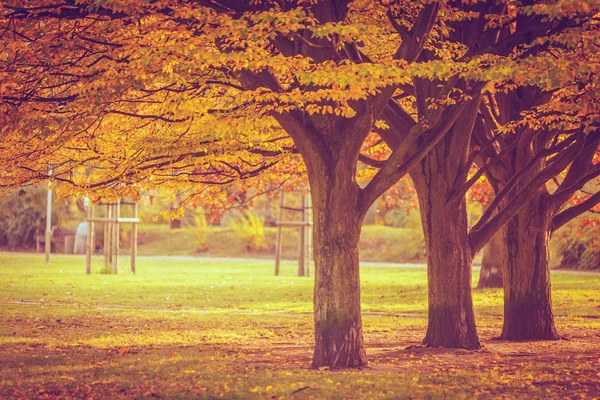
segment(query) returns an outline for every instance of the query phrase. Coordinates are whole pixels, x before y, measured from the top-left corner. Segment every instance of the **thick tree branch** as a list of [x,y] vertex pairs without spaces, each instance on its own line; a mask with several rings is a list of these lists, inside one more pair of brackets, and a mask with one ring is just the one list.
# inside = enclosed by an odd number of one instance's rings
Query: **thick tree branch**
[[[581,151],[583,148],[583,140],[576,140],[568,149],[563,151],[552,163],[540,172],[519,192],[515,195],[507,205],[503,208],[492,218],[483,219],[483,216],[473,227],[469,235],[470,237],[472,256],[474,257],[500,228],[506,224],[538,191],[546,182],[566,168]],[[496,203],[494,209],[498,206],[498,195],[492,204]]]
[[598,204],[600,204],[600,192],[597,192],[581,203],[574,206],[570,207],[554,216],[552,220],[551,231],[554,232],[573,219],[588,211]]
[[[423,124],[418,124],[413,127],[406,138],[402,139],[397,147],[386,161],[384,167],[376,174],[365,188],[361,189],[359,202],[361,207],[366,210],[372,203],[396,182],[404,176],[424,158],[439,142],[450,130],[464,109],[467,102],[463,102],[454,106],[440,117],[440,119],[433,128],[428,128]],[[414,138],[428,131],[428,137],[410,154],[414,140],[409,143],[403,139],[410,138]]]
[[[487,163],[478,169],[478,170],[469,180],[465,181],[468,175],[467,167],[471,168],[474,159],[479,152],[474,152],[473,154],[475,157],[470,157],[470,159],[473,158],[473,161],[468,160],[467,165],[464,167],[459,176],[460,179],[459,182],[465,182],[465,183],[461,185],[460,190],[456,196],[459,197],[463,197],[472,186],[485,174],[498,162],[507,154],[516,148],[517,141],[515,141],[501,152],[495,156],[489,159]],[[496,135],[492,140],[490,145],[501,135]]]
[[552,194],[551,198],[554,204],[559,207],[567,201],[576,191],[581,189],[591,178],[588,177],[588,173],[594,173],[593,164],[594,157],[598,149],[600,142],[600,130],[593,133],[586,137],[585,149],[576,158],[571,165],[565,177],[559,185],[556,191]]
[[[553,154],[559,154],[559,159],[554,161],[559,161],[564,159],[565,155],[573,154],[569,152],[562,154],[559,153],[562,151],[574,142],[577,135],[573,135],[557,144],[551,147],[538,152],[527,164],[516,173],[512,177],[495,197],[491,204],[486,208],[477,224],[483,225],[488,221],[500,205],[517,184],[538,165],[544,157],[547,157]],[[562,171],[562,168],[549,178],[550,180],[553,176]],[[565,165],[565,167],[572,161],[570,160]]]
[[439,9],[439,2],[433,2],[424,5],[419,14],[416,21],[411,28],[409,32],[406,32],[402,38],[403,40],[395,55],[395,58],[405,60],[410,63],[418,59],[427,41],[429,35],[437,17]]
[[385,165],[385,161],[377,160],[367,156],[361,153],[360,155],[359,153],[359,161],[360,161],[365,164],[375,168],[381,168]]

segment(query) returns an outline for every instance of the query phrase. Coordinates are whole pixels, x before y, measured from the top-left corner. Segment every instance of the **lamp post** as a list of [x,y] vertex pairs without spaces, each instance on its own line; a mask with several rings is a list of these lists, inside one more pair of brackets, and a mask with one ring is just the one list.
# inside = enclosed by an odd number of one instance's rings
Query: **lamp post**
[[[51,219],[52,197],[52,192],[51,183],[49,180],[48,184],[47,205],[46,232],[45,230],[45,262],[49,263],[51,247],[51,238],[52,234],[51,225]],[[49,169],[48,173],[49,177],[52,175],[52,169]]]

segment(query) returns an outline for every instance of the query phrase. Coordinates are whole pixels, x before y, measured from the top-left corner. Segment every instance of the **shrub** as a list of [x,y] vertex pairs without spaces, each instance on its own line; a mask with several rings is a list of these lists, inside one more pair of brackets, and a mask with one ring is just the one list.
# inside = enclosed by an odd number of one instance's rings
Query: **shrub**
[[361,260],[372,260],[388,262],[420,262],[425,259],[426,252],[424,238],[421,229],[403,228],[397,228],[382,226],[367,226],[362,229],[360,245],[360,252]]
[[552,244],[554,256],[560,260],[558,264],[558,268],[570,268],[582,270],[600,269],[600,217],[595,217],[589,218],[588,216],[570,222],[555,233],[552,239]]
[[236,219],[232,219],[230,223],[237,236],[243,241],[248,250],[255,251],[264,250],[267,248],[265,239],[264,228],[264,218],[249,210]]
[[[34,246],[36,236],[44,234],[46,225],[46,208],[47,190],[43,189],[29,189],[25,190],[15,191],[0,203],[0,245],[6,245],[12,248],[26,246]],[[59,213],[53,211],[52,216],[52,225],[57,225],[59,222]]]
[[197,251],[204,251],[208,250],[207,240],[208,238],[208,226],[206,217],[203,211],[193,217],[195,225],[197,231],[196,235],[197,243]]

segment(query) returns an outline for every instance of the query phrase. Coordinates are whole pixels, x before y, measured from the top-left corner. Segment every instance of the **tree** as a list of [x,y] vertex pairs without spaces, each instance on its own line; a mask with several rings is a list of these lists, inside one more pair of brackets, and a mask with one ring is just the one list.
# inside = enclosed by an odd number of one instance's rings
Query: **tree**
[[[471,99],[468,106],[448,133],[411,173],[419,198],[428,253],[429,305],[429,321],[427,334],[424,341],[425,345],[475,348],[479,347],[473,312],[470,283],[472,258],[494,234],[518,212],[548,180],[557,175],[582,151],[581,136],[570,132],[571,136],[539,156],[545,160],[549,158],[548,168],[536,171],[507,199],[504,192],[495,199],[494,207],[481,218],[471,230],[467,230],[465,193],[485,172],[485,168],[472,177],[468,177],[469,171],[483,149],[494,146],[495,137],[481,143],[474,142],[471,137],[483,96],[476,96]],[[559,2],[543,6],[525,2],[522,7],[507,7],[495,2],[483,3],[455,9],[456,20],[449,24],[452,30],[449,35],[456,47],[461,46],[463,59],[483,51],[499,56],[509,54],[511,60],[522,62],[521,69],[513,67],[514,75],[490,92],[503,92],[514,87],[536,86],[549,91],[557,90],[580,77],[582,81],[593,81],[598,65],[594,58],[585,62],[574,62],[567,52],[553,53],[552,44],[566,39],[575,41],[582,36],[592,40],[597,39],[596,27],[582,22],[590,20],[597,10],[588,6],[583,13]],[[415,80],[414,91],[419,116],[437,112],[437,107],[431,107],[424,98],[442,89],[445,82]],[[382,133],[388,143],[395,147],[403,135],[391,130]],[[528,165],[516,165],[517,175],[522,176],[530,172]],[[480,18],[459,18],[465,10]],[[457,81],[453,88],[466,88],[469,83]],[[436,58],[439,54],[424,52],[421,57]],[[491,26],[487,21],[496,19],[500,22]],[[404,125],[416,123],[404,117]],[[397,113],[392,118],[398,119],[403,116]],[[583,36],[581,26],[586,26]]]
[[[528,190],[536,177],[546,174],[554,174],[552,184],[539,187],[536,193],[507,225],[503,250],[504,288],[505,296],[503,338],[509,340],[559,339],[553,318],[549,269],[549,240],[554,231],[600,202],[600,193],[596,193],[570,207],[570,201],[585,184],[600,176],[600,166],[594,158],[600,149],[599,116],[594,86],[566,87],[553,94],[531,87],[509,92],[505,95],[495,95],[483,110],[478,140],[480,144],[497,133],[499,128],[493,121],[507,127],[513,126],[513,134],[497,139],[495,147],[488,147],[483,153],[487,166],[487,174],[498,195],[483,217],[487,217],[503,199],[515,197],[519,191]],[[575,44],[583,57],[594,59],[598,43],[585,41]],[[559,154],[548,158],[570,142],[579,150],[570,154]],[[569,167],[563,170],[552,166],[561,158],[569,163]],[[541,119],[550,120],[541,128],[539,123]]]
[[[177,185],[197,175],[214,177],[198,181],[203,184],[216,184],[259,174],[273,162],[245,160],[235,166],[231,156],[241,153],[277,157],[286,151],[283,145],[269,150],[240,140],[239,132],[251,132],[263,142],[277,141],[275,122],[292,138],[305,163],[311,186],[315,219],[315,322],[316,344],[313,366],[356,367],[366,363],[361,323],[357,244],[362,220],[370,204],[401,177],[445,133],[464,105],[460,102],[447,113],[412,130],[412,136],[433,133],[423,145],[402,147],[364,189],[357,186],[355,173],[361,145],[399,85],[422,73],[430,73],[431,65],[409,67],[424,48],[440,7],[435,3],[414,7],[406,23],[408,36],[373,61],[359,50],[357,43],[368,42],[370,32],[361,21],[349,21],[348,1],[326,1],[299,7],[294,3],[207,2],[205,7],[196,8],[186,2],[124,6],[117,2],[91,4],[42,2],[27,7],[7,4],[2,17],[8,52],[2,71],[15,70],[3,95],[10,118],[2,130],[25,145],[28,152],[11,156],[2,161],[18,160],[3,178],[6,186],[43,178],[42,168],[52,164],[54,180],[97,191],[97,196],[133,194],[141,188],[160,184]],[[76,166],[93,162],[100,173],[85,178],[70,175]],[[409,151],[416,151],[411,163],[397,163]],[[61,43],[61,47],[48,54],[48,43]],[[43,130],[54,140],[51,145],[44,143]],[[170,131],[159,143],[151,136]],[[125,186],[124,182],[135,182],[137,187]],[[25,154],[35,161],[25,164]],[[226,166],[220,169],[213,164],[220,162]],[[50,115],[53,125],[43,120]]]
[[[302,157],[310,182],[314,208],[315,292],[315,351],[312,366],[353,367],[367,364],[362,333],[357,245],[362,221],[370,205],[410,170],[417,189],[428,250],[429,322],[425,345],[478,348],[470,289],[472,255],[528,200],[528,196],[517,197],[493,218],[467,232],[465,194],[471,182],[467,177],[475,156],[468,154],[482,94],[509,85],[544,84],[549,91],[563,82],[549,79],[565,60],[547,55],[528,60],[533,43],[581,25],[578,10],[568,8],[521,6],[492,2],[382,2],[336,0],[310,1],[200,1],[166,0],[142,4],[116,1],[63,1],[39,0],[26,6],[10,1],[3,4],[0,26],[6,51],[1,60],[3,109],[2,134],[11,140],[11,148],[1,148],[3,171],[0,184],[11,186],[44,179],[51,164],[55,181],[68,184],[68,192],[83,191],[95,198],[136,194],[145,187],[194,188],[196,193],[220,193],[215,187],[247,180],[260,184],[268,170],[279,164],[294,165],[294,152]],[[374,129],[391,145],[388,159],[374,162],[360,153],[364,141]],[[359,186],[356,172],[359,159],[378,168],[367,185]],[[95,172],[85,177],[76,173],[79,166],[95,166]]]

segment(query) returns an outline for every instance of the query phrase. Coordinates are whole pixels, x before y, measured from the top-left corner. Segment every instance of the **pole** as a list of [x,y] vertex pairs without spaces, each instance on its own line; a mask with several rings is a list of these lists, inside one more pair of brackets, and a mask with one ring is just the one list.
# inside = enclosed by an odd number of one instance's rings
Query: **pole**
[[88,232],[90,244],[90,266],[91,264],[91,258],[95,252],[95,226],[93,221],[94,215],[94,205],[90,204],[89,209],[90,207],[90,219],[88,227],[89,227],[89,232]]
[[280,264],[282,248],[282,227],[281,223],[283,222],[284,192],[282,191],[280,199],[280,204],[277,223],[276,242],[275,266],[275,276],[279,275],[280,268]]
[[306,227],[304,226],[306,210],[305,207],[305,194],[301,193],[301,211],[300,220],[302,223],[299,228],[298,254],[298,276],[305,276],[305,237]]
[[[109,226],[110,222],[106,221],[108,222],[104,222],[104,247],[103,245],[104,261],[105,269],[108,267],[109,263],[110,248],[109,247],[110,240],[109,231]],[[105,206],[105,218],[109,219],[110,217],[110,207],[107,203]]]
[[108,253],[108,265],[112,265],[113,260],[114,234],[113,235],[114,228],[112,219],[113,217],[114,208],[112,203],[108,205],[108,214],[107,218],[109,218],[112,220],[108,222],[108,245],[107,249]]
[[93,216],[93,210],[90,204],[87,211],[88,216],[88,233],[86,247],[86,274],[91,274],[91,264],[93,240],[93,228],[92,223],[90,220]]
[[306,276],[310,276],[310,271],[312,255],[312,226],[309,224],[312,219],[312,209],[311,205],[312,203],[311,198],[310,193],[305,196],[305,211],[306,233],[306,243],[305,241],[306,249],[306,255],[305,259],[306,263],[306,269],[305,267]]
[[[136,268],[137,246],[137,223],[133,221],[131,231],[131,271],[134,275],[136,272]],[[137,203],[133,203],[133,218],[137,218]]]
[[[45,262],[49,263],[51,248],[52,231],[51,222],[52,197],[51,182],[48,182],[47,205],[46,232],[45,230]],[[52,174],[52,169],[50,169],[48,173],[50,177]]]
[[119,224],[118,220],[120,213],[120,200],[118,200],[113,207],[113,228],[114,232],[113,245],[113,274],[118,274],[119,245]]

